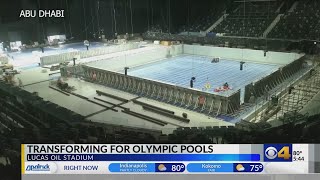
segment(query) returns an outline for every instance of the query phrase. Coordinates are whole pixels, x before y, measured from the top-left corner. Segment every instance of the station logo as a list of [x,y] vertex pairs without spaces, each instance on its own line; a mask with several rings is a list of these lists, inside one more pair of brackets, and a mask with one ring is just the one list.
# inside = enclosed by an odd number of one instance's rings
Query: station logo
[[267,162],[291,162],[292,160],[292,145],[290,144],[265,144],[264,147],[264,161]]

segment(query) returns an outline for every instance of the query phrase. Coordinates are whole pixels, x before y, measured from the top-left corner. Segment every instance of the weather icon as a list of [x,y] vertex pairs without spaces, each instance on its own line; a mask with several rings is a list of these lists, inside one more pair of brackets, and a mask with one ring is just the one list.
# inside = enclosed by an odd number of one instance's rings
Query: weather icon
[[242,164],[238,164],[236,167],[236,170],[239,171],[244,171],[245,169]]
[[158,170],[161,171],[166,171],[168,169],[164,166],[166,165],[161,164],[158,166]]

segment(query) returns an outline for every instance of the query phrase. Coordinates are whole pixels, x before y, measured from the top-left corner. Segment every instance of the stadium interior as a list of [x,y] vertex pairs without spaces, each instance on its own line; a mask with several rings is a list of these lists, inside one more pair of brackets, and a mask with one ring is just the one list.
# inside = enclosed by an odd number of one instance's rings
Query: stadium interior
[[[320,143],[320,66],[320,0],[210,0],[196,1],[188,0],[10,0],[0,1],[0,174],[15,174],[20,166],[20,144],[53,143],[67,144],[79,143],[128,144],[132,143],[157,144],[228,144],[287,143]],[[34,18],[20,17],[21,9],[65,9],[65,18]],[[3,180],[12,178],[3,175]]]

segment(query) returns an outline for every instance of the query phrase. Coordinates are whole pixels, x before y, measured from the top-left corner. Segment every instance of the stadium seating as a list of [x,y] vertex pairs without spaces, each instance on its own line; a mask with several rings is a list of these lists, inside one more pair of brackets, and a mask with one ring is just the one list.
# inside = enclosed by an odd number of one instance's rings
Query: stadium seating
[[149,30],[147,31],[152,32],[167,32],[168,30],[167,26],[165,26],[165,27],[158,24],[151,26]]
[[275,39],[273,40],[267,40],[264,38],[254,38],[232,37],[200,37],[185,35],[181,35],[162,33],[152,33],[148,32],[143,34],[143,38],[147,40],[164,40],[181,41],[188,44],[189,43],[210,44],[221,47],[233,47],[237,48],[237,47],[241,48],[245,47],[251,49],[260,49],[265,50],[266,46],[266,42],[268,46],[268,50],[281,51],[285,51],[288,46],[293,43],[293,42],[286,40]]
[[278,23],[274,28],[268,35],[269,38],[294,39],[300,39],[319,40],[320,36],[320,18],[319,20],[320,14],[320,2],[317,0],[310,0],[308,1],[299,1],[299,4],[293,12],[287,12]]
[[205,17],[201,17],[196,20],[195,22],[188,26],[189,25],[185,25],[183,26],[178,30],[181,32],[198,32],[207,30],[210,26],[222,16],[222,11],[211,11],[209,15]]
[[255,2],[257,3],[250,2],[252,3],[240,4],[238,8],[231,13],[225,20],[212,30],[212,32],[217,33],[222,33],[226,36],[234,36],[255,37],[262,37],[263,33],[276,17],[276,13],[275,12],[278,5],[276,2]]
[[[280,6],[281,1],[272,1],[268,2],[250,2],[238,4],[236,9],[235,9],[219,24],[210,32],[216,33],[220,33],[226,36],[253,37],[262,37],[263,34],[275,19],[279,13],[277,10]],[[299,1],[298,5],[292,11],[284,8],[283,11],[284,15],[272,30],[268,33],[268,38],[286,39],[295,40],[320,40],[320,29],[319,31],[320,23],[320,2],[316,0],[310,0],[306,1]],[[207,16],[198,19],[190,25],[185,25],[180,28],[178,32],[197,32],[204,31],[210,27],[222,14],[222,11],[216,11]],[[293,3],[289,3],[288,6],[291,7]]]

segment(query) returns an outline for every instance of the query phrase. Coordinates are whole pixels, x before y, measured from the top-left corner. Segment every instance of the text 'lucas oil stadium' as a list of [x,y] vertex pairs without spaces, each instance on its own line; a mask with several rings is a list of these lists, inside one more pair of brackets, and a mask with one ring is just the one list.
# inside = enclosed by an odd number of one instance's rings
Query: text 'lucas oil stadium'
[[[143,143],[147,144],[168,143],[252,144],[257,143],[320,143],[320,135],[318,131],[320,125],[320,69],[319,65],[320,39],[320,0],[245,0],[241,1],[229,0],[205,1],[179,0],[54,0],[50,1],[34,0],[4,0],[0,9],[0,166],[13,166],[20,162],[15,160],[21,143]],[[48,9],[64,9],[63,17],[29,17],[25,14],[31,9],[37,10]]]

